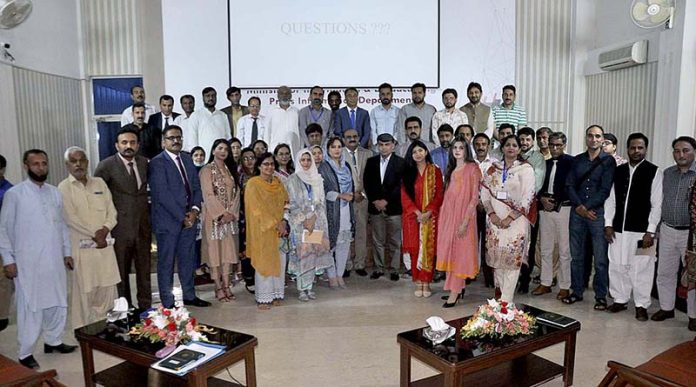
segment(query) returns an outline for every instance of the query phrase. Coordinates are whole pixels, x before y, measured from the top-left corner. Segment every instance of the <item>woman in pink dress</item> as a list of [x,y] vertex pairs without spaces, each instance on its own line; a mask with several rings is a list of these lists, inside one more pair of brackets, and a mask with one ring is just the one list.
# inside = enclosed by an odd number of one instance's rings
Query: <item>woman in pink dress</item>
[[449,297],[443,307],[448,308],[455,306],[461,291],[465,286],[465,280],[476,276],[479,270],[478,261],[478,245],[476,221],[476,207],[479,201],[481,174],[479,167],[474,160],[470,151],[470,146],[462,134],[458,134],[450,148],[448,165],[445,177],[445,192],[438,225],[437,252],[437,270],[446,272],[446,278],[444,289],[450,291]]

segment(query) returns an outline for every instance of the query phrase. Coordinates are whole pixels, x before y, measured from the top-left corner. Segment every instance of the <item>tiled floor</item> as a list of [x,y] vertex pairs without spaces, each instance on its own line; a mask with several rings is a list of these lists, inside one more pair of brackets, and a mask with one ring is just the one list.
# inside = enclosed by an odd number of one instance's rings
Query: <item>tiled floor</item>
[[[347,279],[348,290],[330,290],[322,284],[317,287],[318,300],[307,303],[298,302],[293,282],[288,289],[286,303],[269,311],[258,311],[252,296],[239,286],[233,289],[238,298],[235,302],[220,304],[214,301],[212,285],[198,287],[198,295],[215,303],[209,308],[191,308],[192,313],[199,321],[258,336],[259,344],[256,353],[258,386],[397,386],[399,381],[399,347],[396,341],[397,333],[423,326],[429,316],[438,315],[447,320],[471,314],[492,292],[475,282],[467,290],[467,297],[453,309],[441,309],[441,284],[435,284],[433,297],[419,300],[413,296],[412,285],[408,279],[392,282],[384,277],[376,281],[353,276]],[[563,305],[551,294],[539,297],[517,295],[515,301],[531,304],[540,308],[568,315],[581,321],[582,329],[579,334],[576,356],[575,386],[595,386],[603,377],[607,360],[611,359],[634,366],[675,344],[694,339],[694,333],[686,330],[687,317],[678,311],[677,318],[660,323],[635,321],[632,308],[616,315],[593,311],[592,294],[585,294],[586,301],[570,306]],[[35,357],[44,369],[56,368],[61,381],[70,386],[82,386],[82,369],[79,351],[66,355],[45,355],[38,344]],[[16,358],[16,327],[14,323],[0,334],[0,353],[11,358]],[[537,353],[551,360],[562,362],[562,344]],[[96,368],[100,369],[116,364],[118,360],[95,351]],[[414,360],[412,375],[415,379],[435,374],[427,367]],[[244,382],[244,370],[241,364],[228,369],[234,378]],[[64,341],[76,343],[69,329]],[[555,379],[548,386],[561,386],[561,380]],[[224,372],[217,377],[230,379]],[[649,312],[658,308],[655,302]]]

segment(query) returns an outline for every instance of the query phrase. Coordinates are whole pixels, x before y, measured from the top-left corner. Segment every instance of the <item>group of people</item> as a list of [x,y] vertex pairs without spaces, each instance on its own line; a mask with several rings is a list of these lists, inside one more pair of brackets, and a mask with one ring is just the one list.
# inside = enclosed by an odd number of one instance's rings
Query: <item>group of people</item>
[[[454,307],[468,283],[482,273],[487,286],[495,287],[495,297],[512,302],[515,292],[527,293],[538,265],[540,285],[531,293],[541,297],[558,284],[557,298],[567,305],[582,301],[594,261],[594,310],[625,311],[632,296],[638,321],[646,321],[654,273],[656,233],[660,235],[657,276],[660,310],[651,316],[656,322],[673,317],[679,267],[684,266],[684,283],[688,285],[689,329],[696,330],[695,271],[692,225],[696,223],[696,198],[691,187],[696,180],[695,139],[679,136],[673,143],[675,165],[662,171],[645,159],[649,141],[642,133],[632,133],[626,140],[628,161],[615,154],[618,140],[597,124],[586,129],[586,151],[575,156],[565,155],[566,135],[546,127],[535,130],[527,126],[525,109],[515,103],[515,86],[504,86],[502,103],[494,108],[481,103],[482,87],[473,81],[466,90],[469,102],[457,110],[457,90],[448,89],[441,93],[445,109],[439,111],[425,102],[425,86],[417,83],[411,89],[413,102],[400,108],[392,105],[392,87],[385,83],[379,87],[381,104],[369,112],[357,107],[358,91],[354,87],[344,90],[345,108],[339,91],[330,91],[325,109],[323,87],[312,87],[310,105],[298,110],[291,105],[292,91],[285,86],[278,89],[279,106],[266,117],[260,115],[260,98],[249,97],[249,106],[240,106],[241,91],[233,86],[226,91],[230,106],[217,111],[215,89],[203,89],[204,109],[194,110],[195,98],[187,94],[180,99],[184,114],[173,113],[173,97],[161,96],[159,113],[146,102],[143,87],[132,88],[133,105],[124,111],[113,155],[100,161],[91,177],[87,152],[77,146],[66,149],[64,157],[69,176],[56,188],[46,183],[49,162],[44,150],[26,150],[23,162],[28,179],[13,187],[4,179],[6,160],[0,156],[0,254],[7,279],[0,280],[0,296],[8,300],[14,282],[17,311],[20,363],[30,367],[39,366],[31,354],[39,334],[44,334],[45,352],[72,352],[75,347],[61,343],[68,308],[66,269],[73,275],[70,305],[74,328],[102,319],[117,296],[125,297],[130,305],[144,311],[152,306],[150,271],[152,236],[157,242],[157,280],[161,305],[174,308],[173,279],[175,261],[185,305],[203,307],[211,304],[195,295],[194,273],[201,264],[208,265],[219,303],[235,300],[230,284],[241,277],[242,262],[253,269],[254,296],[261,311],[283,303],[286,274],[294,280],[300,302],[317,299],[314,285],[322,276],[333,290],[343,289],[351,272],[376,280],[385,275],[397,282],[402,274],[412,277],[415,297],[431,297],[434,275],[445,273],[445,308]],[[371,275],[366,270],[369,223],[374,265]],[[134,265],[137,293],[133,299],[128,275]],[[7,309],[1,309],[0,322],[7,323]]]

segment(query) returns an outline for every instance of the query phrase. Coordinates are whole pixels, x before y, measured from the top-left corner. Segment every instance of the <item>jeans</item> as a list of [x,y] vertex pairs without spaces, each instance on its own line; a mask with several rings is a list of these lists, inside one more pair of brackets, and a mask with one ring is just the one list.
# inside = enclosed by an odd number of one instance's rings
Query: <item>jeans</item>
[[595,294],[595,299],[605,299],[607,295],[608,281],[608,244],[604,237],[604,211],[601,209],[596,211],[597,219],[593,221],[579,216],[572,207],[569,226],[570,236],[571,270],[571,285],[572,293],[579,297],[583,297],[583,293],[585,289],[585,249],[586,237],[589,232],[591,238],[595,272],[593,287]]

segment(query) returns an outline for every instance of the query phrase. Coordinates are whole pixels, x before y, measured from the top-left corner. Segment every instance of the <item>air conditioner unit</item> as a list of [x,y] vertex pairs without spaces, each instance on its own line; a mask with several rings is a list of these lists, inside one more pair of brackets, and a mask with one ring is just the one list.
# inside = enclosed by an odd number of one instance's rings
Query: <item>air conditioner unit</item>
[[638,65],[647,62],[647,56],[648,40],[641,40],[633,43],[627,46],[605,52],[599,54],[599,66],[602,70],[609,71],[615,70]]

